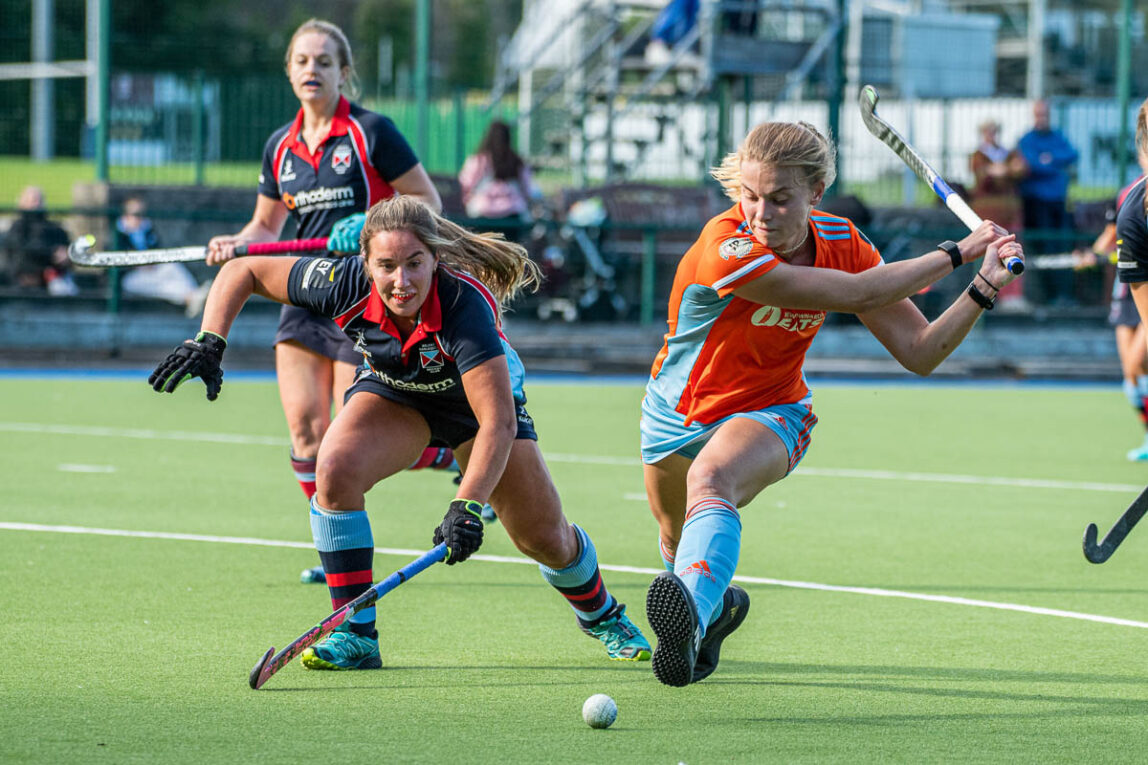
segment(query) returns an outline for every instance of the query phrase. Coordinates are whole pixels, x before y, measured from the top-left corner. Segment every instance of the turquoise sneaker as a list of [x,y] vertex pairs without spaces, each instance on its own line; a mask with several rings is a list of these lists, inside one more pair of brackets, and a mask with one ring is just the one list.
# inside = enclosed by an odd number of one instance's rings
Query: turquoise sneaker
[[691,682],[697,682],[711,675],[718,664],[721,646],[724,639],[741,626],[748,613],[750,602],[748,594],[741,587],[731,584],[723,594],[723,611],[715,622],[709,626],[698,649]]
[[304,569],[300,575],[300,582],[305,584],[316,583],[325,584],[326,580],[325,571],[321,565],[312,568]]
[[377,639],[368,638],[350,631],[345,625],[342,625],[316,645],[306,649],[301,656],[301,662],[305,668],[315,670],[379,669],[382,667]]
[[1144,461],[1148,461],[1148,436],[1146,436],[1143,444],[1140,446],[1127,452],[1127,460],[1135,462]]
[[618,661],[648,661],[651,656],[651,646],[639,629],[625,614],[625,606],[619,603],[602,619],[592,625],[585,625],[579,619],[579,625],[583,632],[601,641],[606,647],[610,659]]

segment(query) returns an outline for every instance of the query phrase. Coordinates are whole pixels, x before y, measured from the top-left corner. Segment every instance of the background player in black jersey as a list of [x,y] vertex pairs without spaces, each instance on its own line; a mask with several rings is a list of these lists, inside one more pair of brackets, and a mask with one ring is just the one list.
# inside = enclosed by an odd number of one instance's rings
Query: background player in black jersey
[[[299,238],[330,237],[329,249],[337,253],[357,252],[363,212],[375,202],[396,193],[413,196],[439,211],[442,202],[429,176],[391,120],[352,104],[343,94],[354,98],[359,87],[349,44],[339,26],[314,18],[299,26],[288,45],[285,62],[287,76],[301,107],[294,120],[271,134],[265,149],[253,219],[236,234],[214,237],[209,243],[208,263],[214,265],[233,258],[236,244],[278,240],[289,214],[295,218]],[[308,499],[315,492],[315,458],[334,411],[341,409],[343,395],[362,360],[350,341],[328,319],[303,308],[284,306],[275,340],[276,366],[280,395],[290,434],[292,470]],[[450,467],[455,463],[448,449],[429,449],[413,461],[412,467]],[[324,581],[321,567],[303,572],[304,581]]]
[[[459,488],[432,540],[449,545],[448,564],[462,562],[481,546],[483,528],[481,509],[489,501],[516,547],[539,563],[543,578],[569,600],[582,630],[603,642],[611,659],[637,661],[650,658],[649,644],[602,582],[595,549],[586,532],[567,521],[537,443],[533,422],[526,410],[521,362],[501,333],[500,303],[538,282],[538,271],[522,247],[496,234],[475,234],[453,224],[412,198],[398,197],[372,206],[360,239],[363,256],[345,259],[245,257],[226,264],[215,280],[205,307],[201,333],[169,354],[148,380],[157,391],[173,392],[186,378],[201,377],[211,400],[218,395],[222,380],[220,364],[230,326],[251,294],[314,309],[333,319],[362,351],[367,363],[349,390],[346,403],[319,447],[316,493],[310,502],[313,534],[336,609],[367,590],[372,580],[373,538],[365,507],[365,493],[377,482],[406,468],[428,443],[452,447],[464,469]],[[313,669],[364,669],[381,667],[373,606],[352,616],[347,631],[336,633],[302,655],[304,665]]]
[[[1142,177],[1128,189],[1119,208],[1116,223],[1117,277],[1121,283],[1128,285],[1140,319],[1141,326],[1148,324],[1148,195],[1145,190],[1146,179]],[[1148,100],[1144,100],[1138,111],[1136,133],[1137,156],[1142,172],[1148,173]],[[1128,454],[1129,459],[1148,459],[1148,437],[1141,450],[1134,450]]]

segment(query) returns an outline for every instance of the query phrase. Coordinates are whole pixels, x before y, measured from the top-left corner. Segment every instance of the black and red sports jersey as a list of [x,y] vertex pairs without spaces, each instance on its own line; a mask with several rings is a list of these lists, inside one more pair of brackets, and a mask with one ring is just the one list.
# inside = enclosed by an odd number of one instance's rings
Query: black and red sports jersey
[[329,134],[313,155],[300,135],[303,123],[302,108],[293,121],[274,131],[265,147],[258,189],[260,194],[283,202],[298,223],[297,238],[326,237],[335,222],[351,214],[365,211],[377,201],[393,196],[395,192],[389,183],[417,165],[418,160],[410,146],[390,119],[360,107],[340,96]]
[[474,276],[439,265],[430,294],[421,309],[415,331],[404,341],[389,316],[383,301],[367,275],[362,258],[301,257],[292,268],[288,283],[289,302],[333,319],[353,341],[373,373],[389,388],[459,411],[470,411],[461,381],[462,374],[488,360],[504,354],[507,358],[515,401],[524,402],[524,371],[518,356],[502,335],[497,300]]
[[1145,212],[1145,179],[1141,178],[1131,188],[1122,200],[1117,217],[1117,273],[1122,283],[1135,283],[1148,281],[1148,219]]

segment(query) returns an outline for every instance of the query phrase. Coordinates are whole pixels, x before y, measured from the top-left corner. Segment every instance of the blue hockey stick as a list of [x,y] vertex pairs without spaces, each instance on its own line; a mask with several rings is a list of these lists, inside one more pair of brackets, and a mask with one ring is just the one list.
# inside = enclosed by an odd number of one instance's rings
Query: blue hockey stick
[[260,689],[272,675],[309,647],[316,643],[346,621],[354,614],[372,605],[379,599],[406,581],[435,563],[443,561],[447,555],[446,543],[441,543],[418,558],[374,585],[364,593],[331,614],[276,654],[274,646],[266,652],[249,674],[249,684],[252,689]]

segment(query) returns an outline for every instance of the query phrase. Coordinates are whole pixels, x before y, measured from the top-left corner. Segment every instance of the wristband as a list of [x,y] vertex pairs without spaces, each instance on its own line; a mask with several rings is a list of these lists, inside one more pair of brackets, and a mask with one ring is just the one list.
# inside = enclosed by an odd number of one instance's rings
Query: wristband
[[967,293],[978,306],[985,310],[992,310],[995,304],[994,300],[987,297],[977,289],[974,283],[970,283]]
[[203,342],[207,336],[217,338],[226,348],[227,342],[226,338],[214,332],[206,330],[201,330],[195,337],[195,342]]
[[963,259],[958,245],[949,239],[937,245],[937,249],[941,250],[948,254],[954,270],[963,265]]
[[980,272],[978,271],[976,275],[984,281],[988,286],[992,288],[999,294],[1001,288],[994,284],[989,280]]
[[481,519],[482,514],[483,504],[474,500],[456,497],[451,504],[458,503],[463,503],[462,509],[471,514]]

